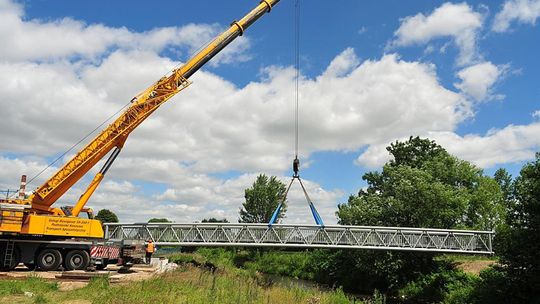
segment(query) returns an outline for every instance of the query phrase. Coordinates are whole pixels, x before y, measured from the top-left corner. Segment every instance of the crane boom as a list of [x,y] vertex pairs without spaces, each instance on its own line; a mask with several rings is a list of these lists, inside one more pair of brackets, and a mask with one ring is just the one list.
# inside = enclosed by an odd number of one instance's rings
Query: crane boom
[[[232,23],[229,28],[220,34],[204,48],[190,59],[183,65],[167,74],[131,100],[131,104],[117,119],[100,133],[33,193],[24,203],[29,203],[35,211],[46,213],[52,212],[51,206],[98,162],[115,148],[120,149],[123,145],[130,133],[164,103],[191,83],[188,80],[192,75],[230,43],[239,36],[252,24],[279,2],[279,0],[262,0],[256,7],[241,19]],[[101,171],[96,177],[85,194],[86,198],[81,197],[80,204],[73,209],[81,209],[102,179]]]

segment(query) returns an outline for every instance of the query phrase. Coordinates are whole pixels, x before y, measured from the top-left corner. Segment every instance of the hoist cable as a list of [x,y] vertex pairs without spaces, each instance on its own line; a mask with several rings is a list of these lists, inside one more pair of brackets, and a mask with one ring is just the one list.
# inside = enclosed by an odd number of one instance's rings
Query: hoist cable
[[294,30],[295,34],[295,46],[294,50],[295,66],[295,158],[298,159],[299,149],[299,94],[300,62],[300,8],[300,4],[299,0],[296,0],[295,3],[294,24],[295,28]]
[[310,198],[298,172],[300,164],[298,157],[299,153],[299,91],[300,69],[300,0],[295,0],[294,19],[294,50],[295,80],[294,91],[295,125],[294,129],[295,135],[295,158],[293,162],[293,177],[288,185],[284,194],[273,213],[268,224],[270,226],[276,224],[282,209],[287,199],[289,191],[295,179],[299,181],[302,190],[316,224],[321,227],[324,227],[324,223]]

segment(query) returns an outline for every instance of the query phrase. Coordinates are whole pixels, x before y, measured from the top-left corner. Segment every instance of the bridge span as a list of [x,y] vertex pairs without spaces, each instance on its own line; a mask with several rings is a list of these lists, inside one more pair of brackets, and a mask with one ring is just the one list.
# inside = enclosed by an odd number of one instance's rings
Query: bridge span
[[314,248],[367,249],[435,252],[448,253],[483,254],[493,254],[492,246],[493,232],[489,231],[454,230],[421,228],[355,226],[334,225],[330,226],[276,224],[272,225],[264,224],[229,223],[148,223],[136,224],[106,223],[105,228],[105,235],[107,239],[152,240],[157,245],[167,246],[244,247],[281,247]]

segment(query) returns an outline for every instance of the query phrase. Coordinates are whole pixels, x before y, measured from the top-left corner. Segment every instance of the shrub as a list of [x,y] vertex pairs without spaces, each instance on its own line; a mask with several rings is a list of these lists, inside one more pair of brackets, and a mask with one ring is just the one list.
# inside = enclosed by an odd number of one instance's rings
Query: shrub
[[434,272],[420,276],[417,280],[410,282],[404,287],[400,289],[398,293],[401,300],[405,303],[459,303],[464,298],[469,297],[469,286],[473,286],[478,279],[459,270],[455,270],[451,265]]

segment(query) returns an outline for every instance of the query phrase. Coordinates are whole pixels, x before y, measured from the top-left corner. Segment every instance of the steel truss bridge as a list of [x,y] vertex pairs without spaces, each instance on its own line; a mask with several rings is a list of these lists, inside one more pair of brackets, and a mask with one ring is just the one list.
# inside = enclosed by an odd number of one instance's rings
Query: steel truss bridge
[[493,254],[492,243],[494,232],[488,231],[453,230],[420,228],[354,226],[342,226],[338,225],[321,227],[316,225],[259,224],[211,223],[157,223],[129,224],[107,223],[105,227],[105,239],[126,240],[147,240],[152,239],[156,245],[177,246],[236,247],[272,247],[369,249],[452,253],[481,254]]

